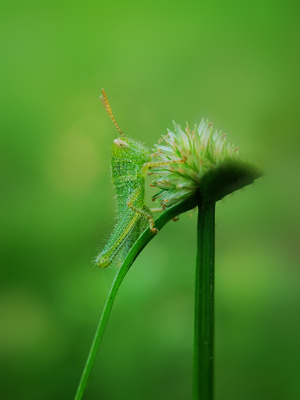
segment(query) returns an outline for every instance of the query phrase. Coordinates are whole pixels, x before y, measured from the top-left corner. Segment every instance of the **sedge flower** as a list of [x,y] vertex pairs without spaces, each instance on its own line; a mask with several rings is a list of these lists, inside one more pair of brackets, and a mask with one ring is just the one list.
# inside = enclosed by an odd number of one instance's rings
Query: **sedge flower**
[[174,123],[174,131],[168,130],[167,135],[163,136],[156,147],[153,159],[161,164],[151,169],[151,173],[159,176],[150,185],[161,189],[152,199],[161,203],[163,209],[183,201],[192,196],[197,196],[202,200],[208,202],[216,202],[226,195],[251,183],[263,173],[251,164],[245,162],[240,159],[238,147],[226,141],[226,135],[221,132],[214,131],[212,124],[204,120],[191,131],[187,123],[184,131],[178,124]]

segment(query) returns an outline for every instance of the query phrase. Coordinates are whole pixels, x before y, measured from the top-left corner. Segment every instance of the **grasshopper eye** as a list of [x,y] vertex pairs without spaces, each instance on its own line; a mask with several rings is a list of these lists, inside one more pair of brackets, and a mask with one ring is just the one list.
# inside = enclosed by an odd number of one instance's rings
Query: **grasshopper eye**
[[130,148],[129,144],[124,141],[120,139],[115,139],[114,142],[115,145],[120,148],[127,149],[125,148]]

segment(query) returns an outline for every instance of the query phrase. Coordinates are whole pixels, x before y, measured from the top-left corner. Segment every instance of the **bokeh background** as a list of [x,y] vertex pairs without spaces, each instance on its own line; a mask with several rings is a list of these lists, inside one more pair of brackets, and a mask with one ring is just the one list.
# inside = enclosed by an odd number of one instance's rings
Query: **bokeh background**
[[[205,117],[213,121],[215,128],[226,131],[228,139],[239,145],[241,157],[266,170],[266,175],[255,183],[218,203],[216,221],[216,400],[295,400],[300,398],[299,200],[299,19],[297,2],[288,1],[216,2],[200,1],[170,2],[154,1],[25,2],[11,1],[2,6],[1,18],[1,215],[0,348],[0,398],[6,400],[45,400],[73,398],[109,287],[117,268],[102,271],[92,266],[91,261],[104,244],[114,224],[115,212],[114,194],[109,173],[110,148],[117,133],[98,99],[101,87],[105,88],[118,121],[124,131],[151,148],[174,120],[183,125],[188,121],[193,125]],[[191,399],[194,273],[197,212],[193,212],[166,226],[140,255],[121,287],[86,394],[85,399],[177,400]],[[155,189],[147,188],[148,204]]]

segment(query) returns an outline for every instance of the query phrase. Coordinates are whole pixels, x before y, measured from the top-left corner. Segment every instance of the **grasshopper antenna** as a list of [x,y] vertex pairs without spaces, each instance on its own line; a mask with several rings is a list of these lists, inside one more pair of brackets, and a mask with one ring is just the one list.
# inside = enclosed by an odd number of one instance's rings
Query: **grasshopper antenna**
[[113,114],[109,103],[104,89],[102,87],[102,96],[100,96],[100,98],[109,116],[113,122],[116,128],[123,137],[125,137],[125,135],[121,129],[120,128]]

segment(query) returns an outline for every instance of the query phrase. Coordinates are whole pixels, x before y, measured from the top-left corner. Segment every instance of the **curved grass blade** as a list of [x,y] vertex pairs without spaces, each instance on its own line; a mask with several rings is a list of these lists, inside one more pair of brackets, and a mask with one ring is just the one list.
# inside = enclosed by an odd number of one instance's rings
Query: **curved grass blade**
[[[155,235],[151,231],[149,227],[148,227],[137,240],[131,248],[128,254],[117,273],[111,287],[107,297],[93,341],[81,378],[75,397],[75,400],[81,400],[85,391],[98,351],[99,347],[101,343],[114,301],[119,288],[132,264],[139,254]],[[178,215],[196,207],[199,202],[196,196],[165,210],[155,221],[155,226],[160,230],[170,220]]]

